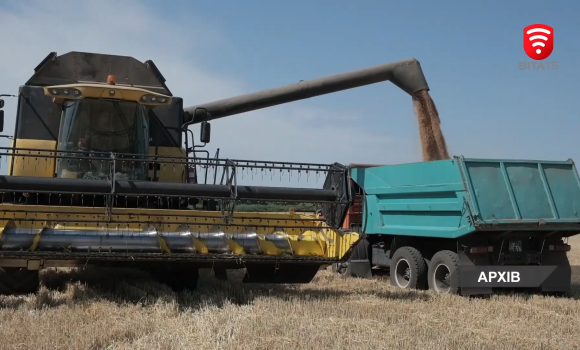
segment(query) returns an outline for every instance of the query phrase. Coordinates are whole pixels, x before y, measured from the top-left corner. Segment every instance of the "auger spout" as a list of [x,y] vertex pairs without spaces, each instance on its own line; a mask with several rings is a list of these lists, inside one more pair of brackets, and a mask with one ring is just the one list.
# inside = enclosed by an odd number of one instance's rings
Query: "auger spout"
[[385,81],[389,81],[411,95],[422,90],[429,90],[429,88],[419,62],[414,57],[403,60],[325,77],[304,81],[275,88],[201,104],[185,108],[185,125],[189,125],[269,107],[336,92],[359,87]]

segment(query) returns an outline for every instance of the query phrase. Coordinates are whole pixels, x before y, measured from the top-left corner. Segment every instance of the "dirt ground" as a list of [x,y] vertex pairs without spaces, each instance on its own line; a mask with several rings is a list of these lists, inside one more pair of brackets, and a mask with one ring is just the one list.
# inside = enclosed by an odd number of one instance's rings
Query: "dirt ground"
[[229,274],[236,280],[227,282],[216,281],[206,270],[200,279],[199,291],[175,294],[165,286],[150,280],[147,274],[126,270],[46,270],[42,275],[43,286],[38,294],[21,297],[0,297],[0,349],[270,349],[577,349],[580,339],[580,238],[573,238],[570,256],[573,267],[573,292],[571,296],[560,298],[518,294],[495,295],[489,298],[472,298],[436,295],[430,292],[406,292],[391,287],[385,277],[369,280],[343,279],[323,270],[312,284],[297,286],[259,286],[241,285],[239,273]]

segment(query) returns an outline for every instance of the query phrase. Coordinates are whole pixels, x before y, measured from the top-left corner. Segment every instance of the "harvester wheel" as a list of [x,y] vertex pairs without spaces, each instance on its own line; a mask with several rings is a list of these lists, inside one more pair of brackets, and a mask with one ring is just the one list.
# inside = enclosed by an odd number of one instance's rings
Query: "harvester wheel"
[[443,250],[436,253],[431,259],[428,274],[429,288],[439,293],[450,294],[459,294],[460,290],[460,266],[458,253],[448,250]]
[[149,273],[159,282],[167,285],[174,291],[194,290],[196,289],[199,276],[199,268],[184,269],[161,267],[149,269]]
[[427,278],[427,265],[423,256],[417,249],[409,246],[403,246],[396,250],[390,262],[390,280],[392,285],[406,289],[417,289],[422,290],[427,289],[428,285]]
[[39,287],[39,270],[29,270],[25,268],[4,267],[0,267],[0,294],[7,295],[13,295],[35,293]]

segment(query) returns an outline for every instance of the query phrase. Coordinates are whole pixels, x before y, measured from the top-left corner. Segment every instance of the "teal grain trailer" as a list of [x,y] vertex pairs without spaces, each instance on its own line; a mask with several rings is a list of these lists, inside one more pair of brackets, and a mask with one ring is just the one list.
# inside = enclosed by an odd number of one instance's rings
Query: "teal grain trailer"
[[354,249],[349,261],[342,266],[348,274],[360,277],[369,277],[372,269],[389,269],[391,283],[402,288],[432,289],[438,292],[457,294],[490,294],[494,288],[510,287],[535,288],[541,292],[562,293],[569,291],[571,282],[571,268],[567,256],[570,246],[566,244],[567,238],[580,233],[580,179],[573,161],[554,161],[455,158],[446,160],[395,165],[375,166],[350,165],[348,172],[354,186],[363,190],[362,232],[364,237]]

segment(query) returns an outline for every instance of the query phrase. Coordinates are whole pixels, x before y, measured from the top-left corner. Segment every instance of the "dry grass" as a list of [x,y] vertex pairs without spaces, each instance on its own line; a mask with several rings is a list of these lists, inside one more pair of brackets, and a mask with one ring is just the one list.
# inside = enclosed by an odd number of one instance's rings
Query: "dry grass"
[[[367,280],[341,279],[324,270],[312,284],[297,286],[249,286],[239,284],[240,274],[232,274],[238,281],[220,283],[208,274],[201,275],[199,291],[177,294],[137,272],[117,270],[83,271],[51,270],[43,272],[43,286],[39,294],[26,297],[0,297],[0,349],[280,349],[576,349],[580,340],[580,266],[574,266],[572,297],[562,298],[510,294],[485,298],[473,298],[442,296],[427,292],[407,292],[395,289],[384,279]],[[573,249],[571,260],[573,265],[580,265],[580,239],[572,239]]]

